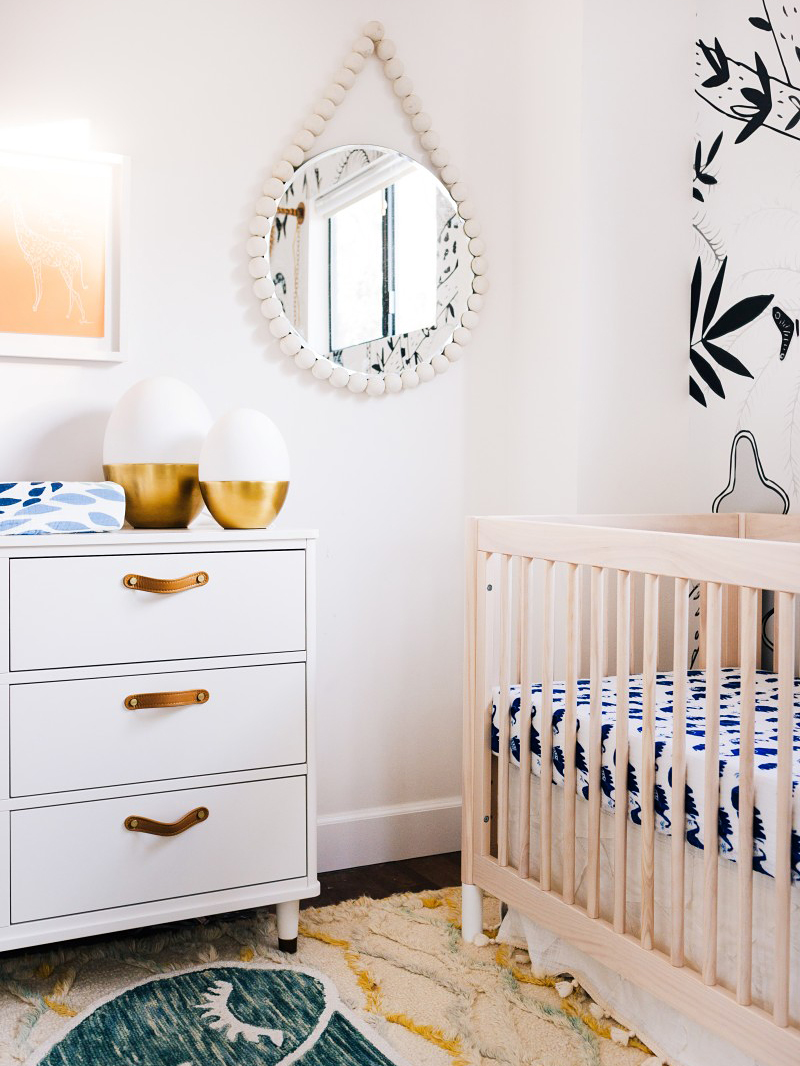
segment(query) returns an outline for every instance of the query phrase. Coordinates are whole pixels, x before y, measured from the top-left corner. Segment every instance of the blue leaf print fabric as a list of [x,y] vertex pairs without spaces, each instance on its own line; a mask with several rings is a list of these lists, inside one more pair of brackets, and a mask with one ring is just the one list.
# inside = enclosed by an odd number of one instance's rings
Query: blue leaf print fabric
[[112,482],[9,482],[0,484],[0,534],[17,535],[43,535],[57,533],[107,532],[120,529],[124,523],[125,511],[125,495],[122,487]]
[[[753,869],[773,877],[775,873],[777,838],[777,804],[778,677],[773,672],[757,671],[755,705],[755,809],[753,815]],[[741,680],[738,667],[721,670],[719,770],[720,783],[718,825],[720,853],[733,861],[739,858],[739,723]],[[705,671],[688,671],[686,719],[686,753],[687,773],[684,834],[690,845],[703,850],[706,834],[704,803],[705,745]],[[654,807],[656,830],[668,836],[673,832],[671,798],[673,674],[658,673],[656,680]],[[634,824],[641,825],[643,677],[635,674],[629,680],[629,763],[626,776],[629,817]],[[615,808],[617,771],[615,764],[617,680],[613,677],[602,680],[601,766],[601,805],[607,812]],[[800,679],[795,682],[792,783],[793,787],[791,855],[792,880],[800,882]],[[576,747],[577,794],[589,799],[588,755],[590,680],[578,680]],[[564,786],[565,687],[563,683],[553,685],[553,782]],[[541,686],[533,685],[530,702],[532,773],[541,777]],[[511,687],[509,760],[519,766],[520,744],[520,686]],[[494,688],[492,704],[492,752],[499,753],[498,705],[500,688]]]

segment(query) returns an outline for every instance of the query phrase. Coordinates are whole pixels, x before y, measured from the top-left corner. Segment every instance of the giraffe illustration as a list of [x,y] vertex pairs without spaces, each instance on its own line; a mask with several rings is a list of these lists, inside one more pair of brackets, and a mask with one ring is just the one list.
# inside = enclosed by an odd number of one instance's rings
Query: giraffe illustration
[[87,322],[81,297],[75,286],[75,276],[79,276],[81,285],[84,290],[88,288],[84,280],[82,257],[76,250],[63,242],[51,239],[33,230],[26,224],[20,204],[16,200],[13,205],[13,217],[17,242],[26,261],[32,269],[35,293],[32,309],[37,312],[43,294],[42,267],[50,267],[59,271],[69,294],[69,304],[66,317],[70,318],[74,305],[78,308],[82,325]]

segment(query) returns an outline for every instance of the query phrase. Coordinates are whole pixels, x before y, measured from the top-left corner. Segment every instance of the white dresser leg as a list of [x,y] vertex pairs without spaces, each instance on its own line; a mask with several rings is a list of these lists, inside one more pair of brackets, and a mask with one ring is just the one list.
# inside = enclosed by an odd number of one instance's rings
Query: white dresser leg
[[281,951],[294,954],[297,950],[298,927],[299,921],[299,900],[292,900],[276,904],[277,916],[278,944]]
[[462,884],[462,936],[465,941],[472,942],[476,936],[483,933],[483,890],[474,885],[468,884]]

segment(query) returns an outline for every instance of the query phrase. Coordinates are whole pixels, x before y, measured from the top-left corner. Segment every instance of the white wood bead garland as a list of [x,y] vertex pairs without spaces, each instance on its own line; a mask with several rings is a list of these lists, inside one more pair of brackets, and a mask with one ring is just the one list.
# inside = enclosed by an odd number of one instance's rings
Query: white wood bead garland
[[340,85],[343,89],[348,90],[355,84],[356,75],[353,70],[345,66],[340,69],[335,76],[334,80],[336,84]]
[[409,96],[413,93],[413,84],[410,78],[404,75],[394,81],[393,89],[396,95],[401,98]]
[[299,337],[296,333],[292,332],[285,337],[280,342],[280,347],[282,352],[288,356],[293,357],[299,353],[302,347],[301,341]]
[[253,284],[253,289],[254,293],[258,299],[263,300],[268,298],[274,294],[275,288],[272,278],[268,276],[265,276],[256,280]]
[[294,362],[299,368],[307,370],[312,368],[316,362],[316,356],[314,352],[307,348],[301,348],[298,353],[294,356]]
[[366,61],[365,57],[358,52],[354,51],[349,54],[344,63],[344,67],[348,69],[355,74],[360,73],[364,68]]
[[323,132],[325,125],[325,120],[318,114],[315,113],[308,116],[304,121],[304,128],[308,131],[315,137],[319,136]]
[[302,129],[295,137],[294,144],[299,147],[304,153],[310,150],[315,140],[315,135],[306,129]]
[[346,91],[344,87],[337,82],[333,82],[328,88],[325,95],[331,102],[338,106],[344,99]]
[[284,338],[292,332],[292,328],[287,318],[281,316],[270,321],[270,332],[278,339]]
[[[433,125],[431,116],[423,110],[423,103],[397,54],[396,42],[386,37],[384,25],[376,20],[368,23],[346,56],[342,66],[290,145],[286,147],[263,187],[263,194],[256,204],[256,216],[250,221],[247,248],[254,293],[261,302],[261,310],[284,355],[293,359],[299,368],[311,371],[316,378],[329,381],[332,386],[372,397],[409,390],[446,372],[451,362],[459,360],[476,324],[488,286],[484,241],[480,237],[481,228],[475,217],[475,205],[468,198],[468,191]],[[472,289],[459,324],[453,331],[451,340],[430,361],[381,375],[352,371],[305,346],[284,312],[283,304],[276,294],[269,266],[269,233],[285,188],[310,152],[371,55],[379,59],[405,114],[443,184],[447,186],[461,218],[471,257]]]
[[[279,201],[284,192],[285,186],[284,182],[277,178],[271,176],[264,184],[262,191],[265,196],[273,198],[275,201]],[[321,119],[320,133],[323,127],[324,129],[324,124]]]
[[374,41],[366,36],[362,36],[353,44],[353,51],[354,51],[366,58],[373,54],[375,47]]
[[282,159],[278,161],[273,169],[273,176],[284,182],[289,181],[293,175],[294,169],[293,165],[286,159]]
[[335,106],[332,101],[326,98],[324,98],[319,101],[315,107],[315,114],[322,118],[324,122],[332,118],[335,112]]

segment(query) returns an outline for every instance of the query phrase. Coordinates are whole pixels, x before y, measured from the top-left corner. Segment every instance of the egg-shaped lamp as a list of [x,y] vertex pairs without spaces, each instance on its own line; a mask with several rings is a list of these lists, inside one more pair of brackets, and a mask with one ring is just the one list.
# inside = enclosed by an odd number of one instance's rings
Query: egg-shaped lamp
[[126,519],[135,528],[185,528],[196,518],[203,506],[198,477],[198,466],[201,447],[212,422],[211,414],[198,394],[184,382],[168,376],[155,376],[138,382],[123,395],[112,412],[107,425],[103,449],[103,466],[106,478],[123,486],[126,494]]
[[285,501],[289,486],[289,456],[284,439],[273,422],[259,410],[236,408],[223,415],[212,427],[202,448],[200,459],[200,486],[203,498],[209,511],[221,526],[231,529],[265,529],[277,516]]

